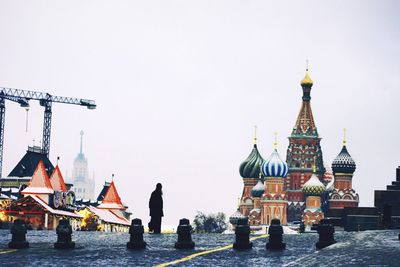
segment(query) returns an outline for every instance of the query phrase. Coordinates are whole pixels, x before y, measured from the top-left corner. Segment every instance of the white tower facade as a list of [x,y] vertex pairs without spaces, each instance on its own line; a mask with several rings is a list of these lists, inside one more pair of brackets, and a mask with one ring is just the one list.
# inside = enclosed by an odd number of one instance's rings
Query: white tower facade
[[74,191],[77,198],[88,199],[93,199],[94,195],[95,181],[89,177],[88,163],[87,159],[83,153],[83,138],[84,132],[82,131],[80,132],[81,138],[80,147],[80,151],[74,161],[73,166],[73,170],[72,175],[73,185],[72,190]]

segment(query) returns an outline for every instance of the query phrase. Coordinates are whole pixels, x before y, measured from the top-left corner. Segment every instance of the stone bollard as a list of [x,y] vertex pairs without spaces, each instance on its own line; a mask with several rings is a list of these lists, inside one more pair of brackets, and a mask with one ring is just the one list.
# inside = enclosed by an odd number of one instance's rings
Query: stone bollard
[[75,242],[72,241],[72,228],[70,224],[68,219],[63,219],[59,221],[59,224],[56,229],[57,237],[57,241],[58,242],[54,243],[54,248],[57,249],[71,249],[75,248]]
[[247,218],[240,218],[237,223],[237,225],[235,231],[236,237],[234,245],[233,243],[233,248],[239,250],[251,249],[253,245],[252,242],[249,241],[250,229]]
[[269,241],[266,245],[266,249],[271,250],[282,250],[286,248],[286,244],[282,242],[283,240],[282,236],[283,234],[283,228],[280,224],[280,220],[278,219],[272,219],[268,231],[269,237]]
[[9,248],[14,249],[19,249],[28,248],[29,244],[26,240],[26,236],[27,230],[26,228],[23,220],[19,219],[15,220],[12,227],[11,226],[12,241],[8,243]]
[[300,233],[304,233],[305,231],[305,225],[303,221],[300,223],[299,232]]
[[188,219],[183,218],[179,221],[179,225],[177,229],[178,239],[178,240],[175,244],[175,248],[178,249],[192,249],[195,247],[195,243],[192,240],[191,234],[192,230],[192,228],[190,224]]
[[319,235],[319,240],[316,244],[316,248],[319,249],[321,249],[336,243],[335,239],[334,241],[334,226],[323,219],[324,220],[321,220],[318,226],[317,231]]
[[147,244],[146,243],[143,239],[144,227],[143,227],[141,219],[137,218],[136,218],[132,220],[129,232],[130,234],[130,240],[127,244],[127,249],[140,250],[145,249]]

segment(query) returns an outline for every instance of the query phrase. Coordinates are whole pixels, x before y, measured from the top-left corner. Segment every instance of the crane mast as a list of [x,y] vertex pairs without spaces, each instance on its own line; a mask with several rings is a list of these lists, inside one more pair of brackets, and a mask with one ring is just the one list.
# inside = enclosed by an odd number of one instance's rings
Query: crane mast
[[49,158],[50,146],[51,129],[52,111],[52,106],[53,102],[56,103],[68,104],[84,106],[90,109],[96,109],[96,104],[94,100],[82,99],[70,97],[54,96],[47,93],[27,90],[0,87],[0,177],[2,177],[3,150],[4,138],[5,116],[5,100],[16,102],[22,107],[29,107],[29,100],[39,100],[40,105],[44,107],[43,139],[42,140],[42,152]]

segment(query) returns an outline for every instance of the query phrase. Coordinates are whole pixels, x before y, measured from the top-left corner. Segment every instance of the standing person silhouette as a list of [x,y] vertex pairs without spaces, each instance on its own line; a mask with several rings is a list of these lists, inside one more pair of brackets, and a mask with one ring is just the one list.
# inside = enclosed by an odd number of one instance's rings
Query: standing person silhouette
[[148,225],[149,227],[149,232],[152,232],[156,234],[160,234],[161,232],[161,220],[164,214],[163,213],[163,206],[162,191],[162,187],[161,183],[157,183],[156,188],[152,193],[150,199],[149,204],[151,220]]

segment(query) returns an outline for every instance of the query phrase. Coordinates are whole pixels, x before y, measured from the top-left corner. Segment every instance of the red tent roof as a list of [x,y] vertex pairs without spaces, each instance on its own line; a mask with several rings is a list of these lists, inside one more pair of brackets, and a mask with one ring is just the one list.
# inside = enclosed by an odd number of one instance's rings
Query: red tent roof
[[59,168],[58,165],[57,165],[53,171],[53,172],[50,178],[50,182],[53,189],[53,190],[58,191],[66,192],[67,190],[63,177]]
[[106,193],[102,202],[98,207],[99,208],[123,208],[123,206],[120,198],[116,188],[114,182],[112,181]]
[[39,195],[43,194],[48,195],[53,193],[54,191],[52,187],[46,171],[44,165],[43,161],[39,161],[39,164],[38,164],[28,185],[22,192],[22,194],[26,195],[30,194]]
[[116,188],[114,182],[112,181],[102,202],[103,203],[114,203],[122,205],[122,203]]
[[29,183],[28,187],[46,188],[53,189],[48,176],[47,172],[46,172],[44,164],[42,160],[40,160],[32,177]]

